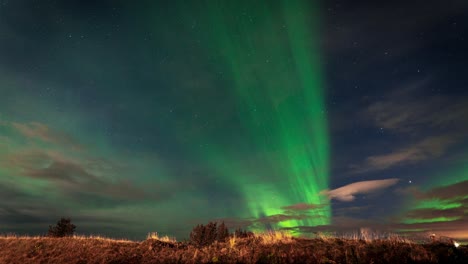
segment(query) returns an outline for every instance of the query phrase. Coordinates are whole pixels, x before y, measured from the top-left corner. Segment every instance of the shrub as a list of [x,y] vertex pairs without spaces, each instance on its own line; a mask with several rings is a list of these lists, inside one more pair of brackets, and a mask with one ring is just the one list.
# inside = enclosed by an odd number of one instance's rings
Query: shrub
[[223,221],[218,227],[217,222],[209,222],[206,226],[202,225],[195,226],[190,234],[190,241],[194,244],[201,247],[209,245],[216,241],[225,242],[226,238],[229,237],[229,232]]
[[230,236],[228,228],[225,225],[223,221],[218,227],[217,230],[217,241],[223,242],[227,241],[225,240]]
[[57,222],[56,226],[49,226],[48,235],[50,237],[60,237],[73,236],[73,235],[75,231],[76,227],[73,223],[72,225],[70,218],[62,218]]
[[254,233],[250,231],[242,230],[241,228],[237,228],[239,229],[236,229],[234,233],[235,237],[242,238],[246,238],[255,236],[254,235]]

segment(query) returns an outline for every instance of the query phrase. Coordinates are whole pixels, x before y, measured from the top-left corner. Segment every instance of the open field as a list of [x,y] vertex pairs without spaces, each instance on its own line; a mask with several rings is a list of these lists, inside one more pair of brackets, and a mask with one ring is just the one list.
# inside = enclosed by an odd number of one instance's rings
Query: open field
[[468,246],[461,246],[457,247],[448,243],[436,243],[418,244],[399,239],[391,239],[368,241],[356,239],[329,238],[301,239],[275,234],[263,234],[248,238],[240,238],[232,237],[222,243],[216,242],[203,248],[199,248],[187,242],[177,242],[168,238],[160,238],[156,235],[148,236],[148,240],[140,241],[121,240],[98,237],[87,237],[79,236],[59,238],[39,237],[24,237],[8,236],[0,237],[0,263],[114,263],[261,263],[468,263]]

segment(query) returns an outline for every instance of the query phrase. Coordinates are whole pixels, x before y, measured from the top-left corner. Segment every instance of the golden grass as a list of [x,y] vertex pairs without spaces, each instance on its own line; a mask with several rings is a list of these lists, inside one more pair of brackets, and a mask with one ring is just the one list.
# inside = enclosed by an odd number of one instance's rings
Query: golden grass
[[167,235],[160,237],[158,233],[156,232],[151,232],[147,234],[147,239],[153,239],[165,242],[175,243],[177,242],[175,238],[167,236]]
[[[107,242],[118,243],[135,243],[137,242],[131,240],[125,239],[121,239],[105,237],[97,235],[91,235],[87,236],[83,235],[75,235],[68,237],[64,237],[68,239],[83,240],[95,240]],[[23,240],[43,240],[56,239],[51,237],[43,236],[20,236],[13,234],[8,234],[6,235],[0,235],[0,239],[4,239],[6,240],[10,239]]]
[[261,242],[266,245],[269,245],[279,243],[290,243],[294,242],[292,236],[288,233],[284,231],[270,231],[268,232],[255,234],[256,237],[261,239]]
[[229,247],[231,249],[233,249],[236,245],[236,241],[239,239],[235,236],[231,236],[228,241]]
[[84,263],[147,263],[313,263],[451,263],[454,259],[461,263],[468,263],[468,247],[462,246],[456,248],[452,245],[437,243],[418,244],[399,236],[390,236],[386,239],[376,239],[372,240],[341,238],[323,234],[318,234],[322,237],[312,239],[296,238],[285,232],[271,232],[256,234],[252,237],[242,238],[232,236],[225,242],[219,242],[200,248],[194,246],[188,243],[176,242],[175,239],[153,232],[148,234],[147,239],[143,241],[134,241],[123,239],[115,239],[99,236],[78,236],[59,238],[54,238],[35,236],[0,235],[0,264],[7,263],[11,264],[20,263],[67,263],[73,264]]

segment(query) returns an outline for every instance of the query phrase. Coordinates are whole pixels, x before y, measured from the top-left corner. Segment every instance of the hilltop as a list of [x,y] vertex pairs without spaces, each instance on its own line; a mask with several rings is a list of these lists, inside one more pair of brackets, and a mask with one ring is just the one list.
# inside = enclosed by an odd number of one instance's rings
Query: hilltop
[[188,242],[178,242],[166,238],[150,237],[143,241],[122,240],[98,237],[90,237],[78,236],[57,238],[45,237],[28,237],[6,236],[0,238],[0,263],[68,263],[72,264],[97,263],[205,263],[376,263],[468,263],[468,246],[462,246],[456,247],[452,244],[439,242],[420,244],[397,238],[390,239],[369,241],[357,239],[329,238],[303,239],[290,237],[282,234],[258,234],[245,238],[230,237],[224,242],[217,242],[204,247],[199,247]]

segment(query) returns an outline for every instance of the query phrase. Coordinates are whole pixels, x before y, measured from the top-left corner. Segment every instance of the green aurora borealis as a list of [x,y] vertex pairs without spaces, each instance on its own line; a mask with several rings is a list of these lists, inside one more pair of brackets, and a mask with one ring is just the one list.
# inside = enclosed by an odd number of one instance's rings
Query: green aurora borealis
[[419,199],[408,203],[405,210],[407,211],[412,210],[432,210],[441,216],[436,216],[424,218],[407,218],[403,220],[403,223],[408,224],[427,223],[448,222],[462,219],[464,215],[445,215],[452,210],[459,210],[465,214],[468,212],[468,210],[464,209],[467,201],[468,201],[468,191],[463,196],[463,190],[457,189],[452,190],[452,194],[449,195],[445,194],[439,197],[438,190],[449,188],[468,181],[468,167],[465,163],[457,166],[455,168],[449,169],[443,172],[438,172],[438,177],[432,177],[432,180],[426,182],[421,189],[426,193],[425,197]]
[[[320,51],[316,44],[317,7],[298,0],[291,5],[284,4],[275,10],[268,3],[260,2],[255,3],[256,13],[251,15],[255,20],[245,16],[240,18],[229,15],[241,13],[250,4],[240,1],[224,5],[208,4],[210,21],[213,30],[208,33],[214,51],[221,55],[222,62],[226,64],[235,92],[239,117],[249,142],[261,158],[257,161],[260,168],[268,168],[269,171],[246,171],[243,164],[215,143],[211,150],[200,154],[225,177],[245,195],[249,211],[247,215],[257,218],[277,215],[282,213],[281,207],[299,203],[322,205],[326,203],[324,197],[319,195],[320,191],[328,188],[328,168],[329,150],[326,111],[324,101],[322,75],[319,56]],[[330,224],[330,208],[324,205],[312,217],[299,220],[286,220],[278,223],[278,227],[291,227],[301,225]],[[268,183],[261,179],[262,173],[272,174],[274,171],[280,177]],[[285,25],[273,29],[272,24]],[[254,71],[250,65],[258,66]]]

